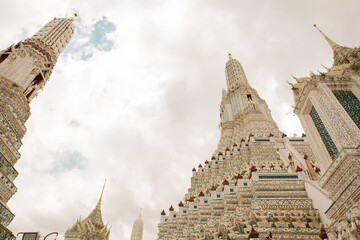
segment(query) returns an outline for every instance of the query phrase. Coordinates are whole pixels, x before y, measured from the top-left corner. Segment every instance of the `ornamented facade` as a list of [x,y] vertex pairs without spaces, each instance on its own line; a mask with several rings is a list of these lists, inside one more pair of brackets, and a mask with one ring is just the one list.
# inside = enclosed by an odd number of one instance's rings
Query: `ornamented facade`
[[327,216],[332,221],[327,231],[330,239],[360,239],[360,152],[359,148],[360,136],[360,48],[349,48],[338,45],[318,29],[333,50],[334,58],[333,66],[318,74],[311,73],[310,77],[296,78],[296,83],[292,85],[295,101],[294,112],[298,115],[305,131],[314,149],[315,156],[319,161],[319,167],[323,173],[319,181],[320,186],[329,193],[329,198],[334,202],[326,211]]
[[171,206],[167,215],[164,209],[161,213],[161,221],[159,225],[158,239],[248,239],[248,237],[264,239],[267,231],[271,230],[276,239],[317,239],[321,229],[321,222],[327,220],[325,215],[321,215],[319,210],[314,207],[313,200],[309,197],[308,188],[317,193],[322,190],[315,181],[321,177],[322,171],[305,134],[301,137],[288,137],[280,131],[273,120],[267,104],[249,84],[241,64],[230,56],[225,69],[228,90],[223,89],[220,110],[221,124],[221,136],[217,149],[211,157],[202,164],[192,170],[191,186],[184,198],[180,203],[177,211]]
[[23,143],[21,141],[26,131],[25,123],[30,115],[30,108],[29,104],[37,95],[39,90],[43,88],[50,76],[59,56],[69,42],[74,32],[73,18],[56,18],[44,26],[32,37],[19,42],[0,52],[0,236],[9,232],[5,227],[13,220],[14,215],[8,207],[7,203],[12,196],[16,193],[17,189],[13,182],[19,173],[13,167],[20,157],[19,149]]
[[65,240],[109,240],[110,231],[111,227],[108,229],[108,224],[104,224],[102,219],[101,208],[101,203],[104,190],[106,184],[104,184],[101,195],[97,204],[95,208],[86,219],[82,220],[80,217],[73,226],[66,231],[65,236]]
[[142,217],[141,210],[140,211],[139,218],[134,222],[131,236],[131,240],[142,240],[143,238],[143,231],[144,225]]

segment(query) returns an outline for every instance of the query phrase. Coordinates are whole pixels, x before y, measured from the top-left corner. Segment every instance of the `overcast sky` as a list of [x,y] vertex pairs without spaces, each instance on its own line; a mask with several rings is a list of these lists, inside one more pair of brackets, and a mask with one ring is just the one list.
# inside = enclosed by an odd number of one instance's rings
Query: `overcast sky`
[[298,77],[308,76],[310,71],[324,71],[321,65],[332,66],[332,53],[326,42],[312,25],[316,24],[337,43],[351,47],[360,45],[359,16],[360,2],[356,0],[283,1],[199,0],[136,1],[104,0],[63,1],[59,0],[2,0],[0,4],[0,50],[30,36],[54,17],[70,17],[75,10],[80,16],[75,22],[76,32],[65,52],[60,57],[50,80],[38,97],[31,104],[32,115],[26,124],[27,130],[21,150],[22,157],[16,165],[19,175],[15,181],[18,191],[8,204],[16,217],[9,227],[15,234],[20,231],[40,231],[44,235],[53,231],[63,233],[73,225],[80,215],[84,218],[92,211],[98,200],[104,179],[108,179],[102,204],[103,220],[112,226],[110,238],[114,240],[130,239],[132,225],[142,207],[145,227],[144,240],[155,239],[161,211],[177,204],[183,197],[190,185],[191,169],[210,158],[216,148],[219,137],[219,106],[221,98],[221,89],[226,86],[224,70],[228,52],[242,63],[249,82],[267,102],[274,118],[281,130],[289,135],[303,133],[300,124],[292,112],[293,95],[285,80],[291,80],[291,74]]

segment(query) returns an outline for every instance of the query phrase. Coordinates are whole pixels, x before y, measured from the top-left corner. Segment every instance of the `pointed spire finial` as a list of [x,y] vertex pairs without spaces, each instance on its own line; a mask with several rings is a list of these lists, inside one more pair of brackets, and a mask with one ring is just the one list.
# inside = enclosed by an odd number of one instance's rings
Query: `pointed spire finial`
[[72,17],[71,17],[68,19],[72,22],[74,22],[75,18],[79,15],[76,13],[74,13]]
[[294,86],[295,85],[290,82],[286,80],[286,81],[293,89]]
[[316,24],[312,25],[319,31],[326,40],[331,48],[332,48],[333,51],[335,51],[335,47],[340,46],[332,40],[327,36],[318,28]]
[[140,208],[139,219],[141,219],[142,215],[142,208]]
[[297,78],[293,75],[291,73],[291,75],[293,79],[297,80]]
[[232,58],[231,53],[227,54],[229,55],[229,60],[233,59]]
[[99,209],[101,208],[101,203],[104,191],[105,186],[107,181],[107,179],[105,179],[105,180],[101,194],[98,202],[96,208]]
[[328,68],[322,64],[320,65],[325,68],[325,69],[329,71],[329,68]]

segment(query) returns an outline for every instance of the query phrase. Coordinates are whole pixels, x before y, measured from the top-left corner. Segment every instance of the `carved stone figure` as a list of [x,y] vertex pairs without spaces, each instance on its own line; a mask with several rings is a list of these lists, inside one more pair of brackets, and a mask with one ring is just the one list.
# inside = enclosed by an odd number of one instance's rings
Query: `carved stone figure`
[[286,216],[282,213],[280,213],[280,214],[276,216],[275,214],[275,218],[279,221],[275,222],[275,226],[278,227],[288,227],[288,223],[284,221],[285,217]]
[[351,227],[348,230],[349,236],[349,240],[358,240],[360,239],[359,228],[357,226],[355,220],[356,222],[355,216],[352,216],[351,219],[351,224],[350,222]]
[[321,226],[320,222],[319,215],[314,212],[315,211],[310,211],[310,212],[306,214],[307,218],[311,220],[311,222],[309,222],[309,226],[313,228],[320,228]]
[[254,223],[255,222],[253,218],[253,215],[250,216],[252,216],[251,218],[247,216],[244,216],[241,220],[242,225],[246,227],[244,228],[243,229],[245,233],[249,233],[250,232],[252,227],[252,223]]
[[337,224],[336,223],[336,228],[338,235],[338,240],[343,240],[347,239],[348,233],[347,231],[349,228],[347,220],[344,219],[342,220]]
[[360,229],[360,207],[358,206],[356,206],[352,208],[351,211],[351,220],[354,221],[358,228]]
[[262,211],[260,212],[258,212],[255,216],[257,221],[257,225],[263,227],[271,227],[271,222],[270,224],[267,220],[269,216],[269,213]]
[[329,240],[336,240],[338,239],[337,234],[335,230],[335,229],[332,228],[328,230],[327,233],[327,237],[328,235]]
[[292,218],[293,216],[292,221],[293,219],[292,223],[294,227],[303,228],[307,227],[306,226],[306,225],[307,224],[302,221],[303,220],[303,216],[300,213],[296,214],[298,215],[292,214],[293,215]]
[[249,99],[248,104],[251,110],[252,109],[256,109],[256,103],[251,99]]

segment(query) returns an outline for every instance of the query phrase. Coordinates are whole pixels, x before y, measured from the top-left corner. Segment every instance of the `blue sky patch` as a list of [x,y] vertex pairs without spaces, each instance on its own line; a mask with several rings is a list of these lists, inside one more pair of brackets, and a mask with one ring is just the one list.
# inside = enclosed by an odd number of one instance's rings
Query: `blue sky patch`
[[70,171],[75,168],[82,169],[84,168],[84,163],[86,159],[86,158],[76,151],[72,152],[65,152],[55,156],[56,160],[57,160],[55,165],[54,168],[49,171],[50,174],[54,174],[62,172]]
[[99,20],[95,23],[93,32],[91,34],[90,41],[94,46],[96,48],[103,51],[110,51],[114,45],[112,41],[107,38],[105,34],[113,32],[117,29],[116,28],[114,24],[108,21],[106,17],[104,17],[100,20]]
[[113,48],[114,44],[112,40],[108,38],[108,34],[113,32],[116,30],[116,26],[112,22],[108,21],[107,17],[103,16],[100,20],[96,21],[95,24],[90,27],[86,26],[82,24],[81,18],[77,18],[75,22],[75,33],[69,44],[65,50],[63,54],[65,55],[70,54],[79,55],[81,59],[85,61],[92,57],[95,51],[109,51]]

